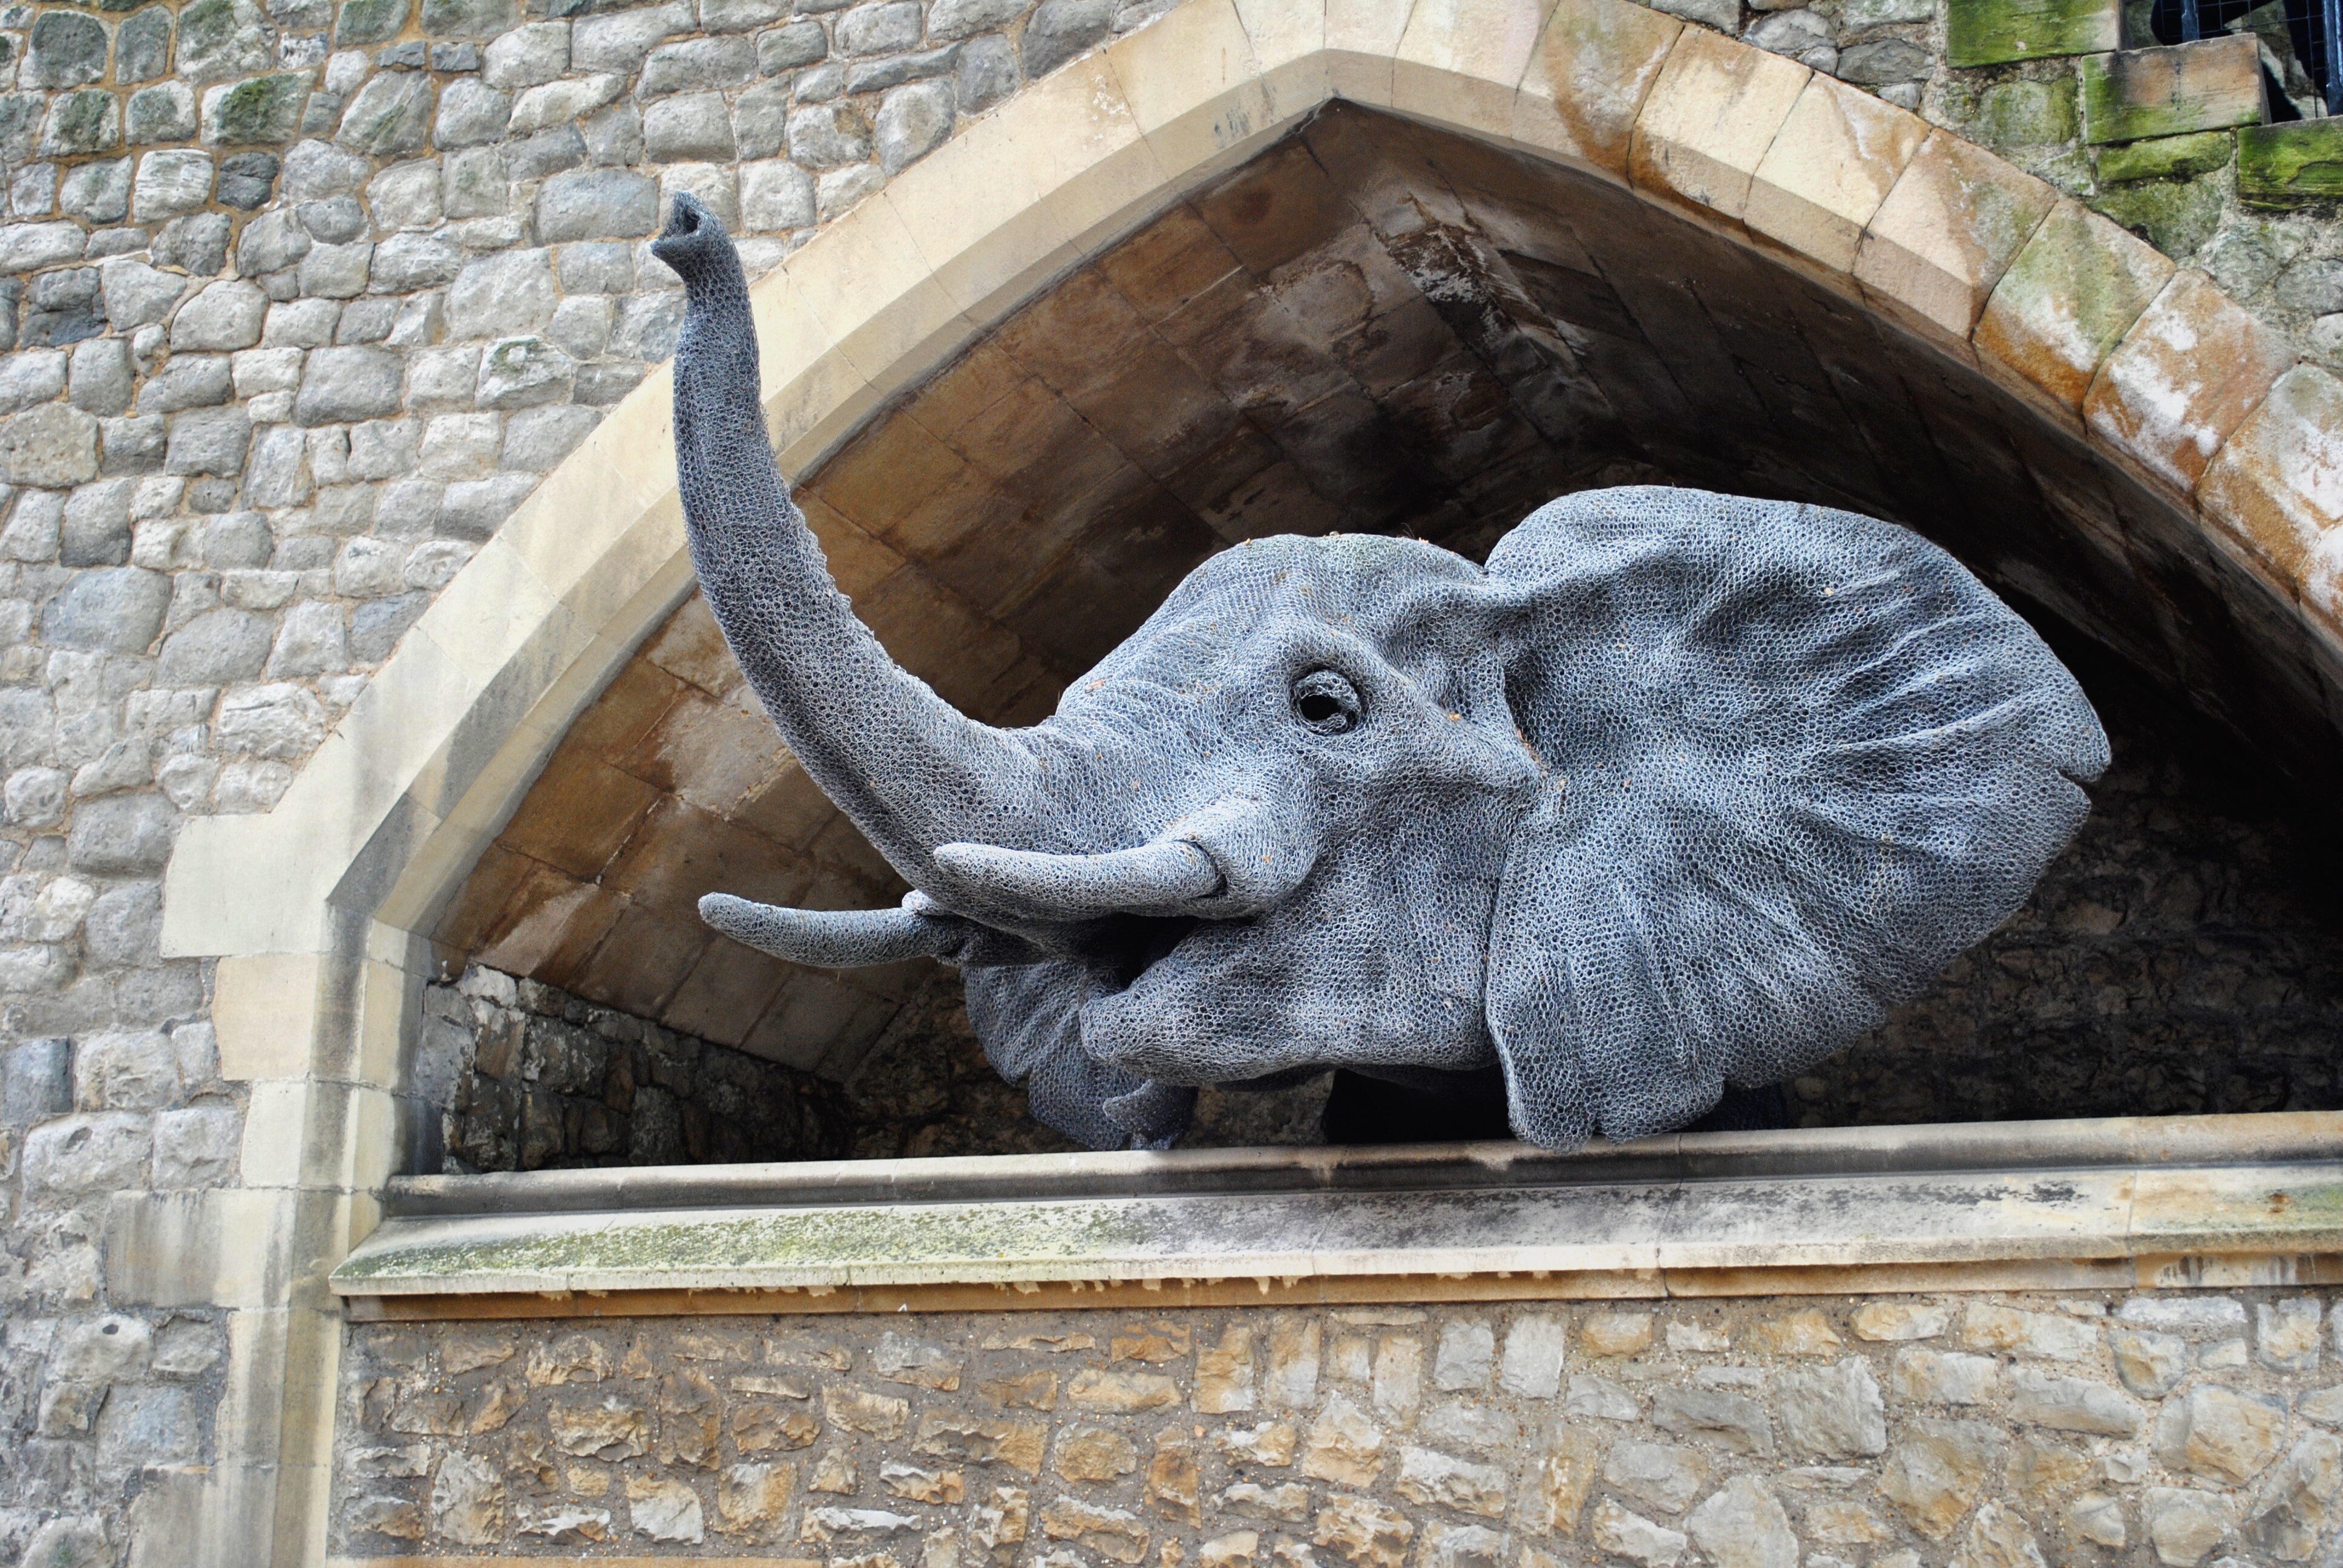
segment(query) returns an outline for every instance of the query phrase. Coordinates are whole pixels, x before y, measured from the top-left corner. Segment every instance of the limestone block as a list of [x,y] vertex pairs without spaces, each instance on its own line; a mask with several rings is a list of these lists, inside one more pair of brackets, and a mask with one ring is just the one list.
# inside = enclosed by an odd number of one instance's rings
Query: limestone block
[[2119,1379],[2127,1389],[2143,1398],[2159,1398],[2175,1388],[2186,1373],[2187,1364],[2187,1343],[2176,1336],[2147,1330],[2119,1329],[2109,1334],[2109,1344]]
[[2295,359],[2287,339],[2231,302],[2211,280],[2197,271],[2179,271],[2106,361],[2085,399],[2084,413],[2090,430],[2177,488],[2195,489],[2215,454]]
[[2271,566],[2281,578],[2298,580],[2308,605],[2331,616],[2338,607],[2337,566],[2327,538],[2343,515],[2343,383],[2315,367],[2298,366],[2278,377],[2258,408],[2241,422],[2207,468],[2198,487],[2198,500],[2207,514]]
[[1638,1515],[1606,1497],[1595,1505],[1590,1523],[1590,1538],[1600,1550],[1639,1564],[1641,1568],[1673,1568],[1683,1557],[1690,1540],[1685,1534]]
[[2216,1386],[2197,1386],[2184,1398],[2167,1402],[2154,1434],[2158,1458],[2170,1471],[2185,1470],[2235,1484],[2243,1484],[2258,1475],[2277,1457],[2286,1428],[2286,1410],[2283,1401]]
[[2191,1568],[2204,1561],[2237,1525],[2236,1506],[2227,1496],[2195,1489],[2150,1486],[2142,1493],[2142,1517],[2157,1557],[2167,1568]]
[[2317,1297],[2298,1297],[2256,1303],[2255,1358],[2262,1364],[2282,1372],[2315,1372],[2319,1362],[2322,1302]]
[[1119,1432],[1097,1427],[1078,1426],[1068,1430],[1058,1441],[1052,1462],[1057,1474],[1071,1482],[1111,1483],[1139,1469],[1137,1448]]
[[27,1197],[69,1201],[83,1196],[143,1186],[151,1148],[150,1118],[125,1111],[55,1119],[33,1129],[25,1137],[20,1166]]
[[1253,1346],[1250,1327],[1234,1322],[1225,1329],[1215,1344],[1199,1348],[1193,1404],[1198,1413],[1228,1413],[1253,1409],[1255,1398]]
[[1627,1497],[1667,1513],[1681,1513],[1697,1497],[1708,1480],[1708,1464],[1695,1449],[1636,1442],[1623,1442],[1614,1445],[1601,1470],[1604,1482]]
[[2249,205],[2281,208],[2343,194],[2343,119],[2318,119],[2270,126],[2247,126],[2237,131],[2237,188],[2240,198]]
[[2116,0],[1947,0],[1946,62],[1963,67],[2059,55],[2097,54],[2118,48],[2122,41],[2122,14]]
[[2258,41],[2249,33],[2167,46],[2087,56],[2079,61],[2085,141],[2092,145],[2123,142],[2260,123],[2265,115]]
[[1567,1430],[1557,1434],[1537,1462],[1533,1492],[1525,1506],[1525,1524],[1541,1533],[1568,1536],[1574,1533],[1588,1496],[1597,1478],[1602,1457],[1600,1447],[1589,1433]]
[[1495,136],[1505,136],[1513,126],[1515,93],[1546,25],[1552,0],[1421,0],[1411,8],[1393,61],[1393,106],[1404,113],[1434,109],[1452,123]]
[[2062,411],[2078,414],[2099,364],[2174,275],[2174,264],[2149,246],[2070,199],[2062,199],[2029,239],[1995,288],[1974,335],[1982,365],[1998,378],[2041,396]]
[[1358,1568],[1402,1568],[1407,1546],[1416,1533],[1413,1522],[1378,1503],[1353,1494],[1331,1493],[1312,1522],[1312,1543],[1328,1549]]
[[1507,1329],[1499,1371],[1499,1386],[1511,1394],[1548,1400],[1558,1394],[1567,1341],[1566,1329],[1560,1319],[1544,1315],[1529,1315],[1515,1320]]
[[1745,1474],[1733,1479],[1694,1510],[1686,1522],[1690,1537],[1717,1568],[1795,1568],[1800,1560],[1799,1545],[1780,1503],[1760,1480]]
[[1914,1529],[1932,1541],[1946,1540],[1976,1503],[2003,1442],[1997,1428],[1981,1422],[1938,1420],[1915,1417],[1906,1420],[1879,1480],[1879,1493]]
[[1865,1458],[1885,1452],[1887,1443],[1884,1401],[1869,1362],[1860,1357],[1849,1357],[1827,1368],[1791,1368],[1775,1372],[1768,1382],[1784,1437],[1793,1450],[1816,1458]]
[[2053,188],[1954,136],[1939,130],[1924,142],[1871,221],[1858,251],[1854,274],[1875,304],[1923,330],[1966,341],[2001,276],[2058,200]]
[[0,479],[12,484],[62,487],[85,482],[97,476],[96,419],[71,405],[49,403],[0,419]]
[[1652,1421],[1663,1431],[1681,1435],[1707,1437],[1746,1453],[1771,1453],[1774,1450],[1771,1419],[1765,1405],[1756,1399],[1719,1387],[1663,1388],[1654,1395]]
[[1574,1418],[1592,1418],[1631,1422],[1642,1419],[1642,1403],[1638,1397],[1618,1382],[1591,1374],[1578,1374],[1572,1377],[1565,1400],[1565,1413]]
[[1114,1563],[1134,1564],[1145,1556],[1151,1533],[1146,1525],[1128,1511],[1095,1506],[1071,1499],[1060,1499],[1043,1507],[1038,1517],[1045,1538],[1073,1542]]
[[2140,1411],[2114,1386],[2087,1379],[2062,1377],[2020,1366],[2009,1372],[2009,1416],[2016,1421],[2067,1431],[2123,1437],[2137,1435],[2145,1422]]
[[1588,1314],[1581,1325],[1581,1345],[1588,1355],[1606,1357],[1636,1355],[1651,1346],[1654,1335],[1654,1317],[1644,1312],[1599,1312]]
[[1306,1433],[1301,1467],[1304,1475],[1361,1489],[1371,1487],[1383,1472],[1383,1432],[1362,1410],[1344,1395],[1335,1394]]
[[1755,170],[1744,218],[1751,231],[1775,240],[1837,273],[1853,269],[1865,229],[1926,136],[1929,127],[1918,116],[1818,74],[1809,80]]
[[1821,1312],[1811,1308],[1761,1321],[1748,1330],[1747,1340],[1751,1349],[1772,1354],[1795,1356],[1818,1356],[1831,1354],[1844,1343]]
[[1411,1446],[1402,1449],[1400,1471],[1393,1488],[1403,1497],[1421,1504],[1441,1506],[1494,1518],[1504,1514],[1509,1478],[1501,1468],[1471,1462],[1433,1450]]
[[1486,1386],[1494,1352],[1494,1331],[1484,1322],[1463,1321],[1449,1322],[1443,1330],[1434,1356],[1433,1384],[1443,1391],[1477,1390]]
[[1695,29],[1681,35],[1639,114],[1629,148],[1629,175],[1638,189],[1700,217],[1738,224],[1748,204],[1752,178],[1813,73],[1795,62]]

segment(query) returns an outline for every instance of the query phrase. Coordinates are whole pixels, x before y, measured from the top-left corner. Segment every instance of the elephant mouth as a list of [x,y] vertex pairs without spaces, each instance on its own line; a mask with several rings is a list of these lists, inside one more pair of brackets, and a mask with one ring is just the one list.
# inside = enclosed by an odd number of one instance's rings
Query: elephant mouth
[[1171,955],[1183,939],[1205,922],[1193,916],[1123,916],[1115,922],[1118,928],[1111,936],[1109,950],[1116,958],[1111,971],[1116,991],[1131,990],[1150,970]]

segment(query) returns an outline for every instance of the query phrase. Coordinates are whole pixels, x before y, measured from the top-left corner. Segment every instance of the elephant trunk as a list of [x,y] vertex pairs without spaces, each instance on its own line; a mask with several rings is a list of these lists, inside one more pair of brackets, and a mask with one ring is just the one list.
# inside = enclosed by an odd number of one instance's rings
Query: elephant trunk
[[1019,736],[970,720],[893,662],[834,585],[821,550],[779,473],[762,416],[758,348],[746,282],[735,247],[718,219],[689,195],[679,195],[652,252],[684,280],[689,306],[673,366],[675,447],[689,548],[704,594],[750,685],[804,769],[909,881],[934,886],[932,849],[950,841],[1032,841],[1038,778],[1037,758]]

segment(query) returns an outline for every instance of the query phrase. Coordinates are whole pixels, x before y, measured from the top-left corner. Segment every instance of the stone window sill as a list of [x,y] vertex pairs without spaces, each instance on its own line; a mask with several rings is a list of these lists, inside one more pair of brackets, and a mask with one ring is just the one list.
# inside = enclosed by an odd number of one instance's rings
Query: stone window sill
[[354,1320],[1062,1308],[1079,1306],[1690,1296],[1969,1289],[2163,1289],[2343,1282],[2343,1111],[1674,1135],[1556,1157],[1514,1142],[1359,1149],[1296,1148],[574,1171],[395,1180],[386,1196],[387,1221],[331,1276]]

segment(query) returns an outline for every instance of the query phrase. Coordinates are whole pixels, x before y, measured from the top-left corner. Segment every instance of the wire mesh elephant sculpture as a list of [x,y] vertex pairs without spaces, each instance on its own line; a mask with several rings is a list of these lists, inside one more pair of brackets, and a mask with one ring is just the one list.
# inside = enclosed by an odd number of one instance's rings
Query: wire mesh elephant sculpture
[[801,911],[709,894],[700,912],[727,936],[796,963],[845,967],[931,955],[963,968],[970,1018],[995,1068],[1027,1087],[1037,1117],[1092,1148],[1166,1147],[1182,1133],[1200,1085],[1286,1083],[1337,1066],[1404,1084],[1501,1065],[1514,1133],[1553,1150],[1682,1127],[1735,1086],[1769,1085],[1845,1047],[2016,910],[2082,819],[2108,743],[2077,681],[2029,627],[1947,554],[1897,525],[1810,506],[1653,487],[1576,493],[1538,509],[1478,566],[1422,540],[1359,535],[1262,538],[1209,558],[1037,726],[1009,730],[970,720],[893,662],[850,609],[778,470],[759,403],[759,357],[742,268],[720,222],[683,196],[653,251],[685,280],[689,307],[674,367],[674,433],[691,555],[709,603],[748,679],[803,768],[916,890],[890,911]]

